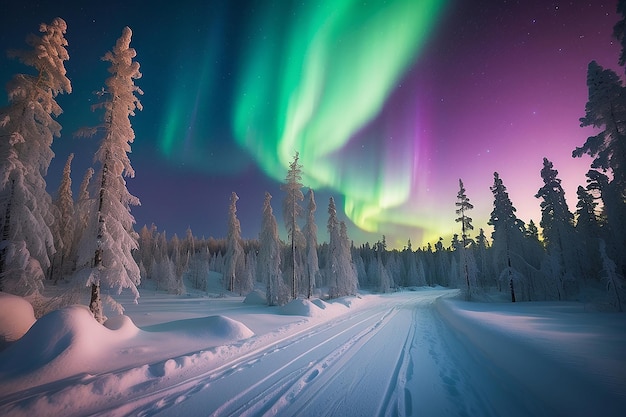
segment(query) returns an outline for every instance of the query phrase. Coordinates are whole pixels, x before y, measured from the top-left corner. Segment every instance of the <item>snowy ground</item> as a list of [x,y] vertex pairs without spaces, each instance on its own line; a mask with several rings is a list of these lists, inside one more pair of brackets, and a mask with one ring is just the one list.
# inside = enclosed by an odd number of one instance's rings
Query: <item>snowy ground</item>
[[331,302],[298,300],[282,308],[243,303],[243,297],[173,296],[144,290],[139,305],[127,304],[126,316],[111,318],[105,328],[94,321],[84,307],[70,307],[39,319],[23,337],[0,353],[0,416],[81,415],[195,416],[199,415],[398,416],[623,416],[626,409],[626,315],[615,313],[588,312],[581,303],[468,303],[454,299],[455,290],[424,288],[400,293],[345,298]]

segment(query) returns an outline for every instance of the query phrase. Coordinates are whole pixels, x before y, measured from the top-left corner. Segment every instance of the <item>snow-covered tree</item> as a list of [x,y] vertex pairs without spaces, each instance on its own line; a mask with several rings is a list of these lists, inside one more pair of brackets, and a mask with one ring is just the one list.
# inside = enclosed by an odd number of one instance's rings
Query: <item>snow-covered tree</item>
[[471,287],[475,285],[476,275],[475,261],[472,254],[467,252],[467,246],[473,242],[468,235],[469,231],[473,230],[472,218],[467,216],[467,212],[475,207],[470,202],[469,198],[467,197],[463,182],[459,178],[459,191],[457,195],[456,210],[457,217],[454,221],[461,223],[461,228],[462,232],[460,245],[457,247],[460,254],[460,265],[462,269],[462,276],[464,277],[466,298],[469,300],[474,289]]
[[236,214],[237,211],[236,204],[239,198],[234,191],[231,195],[231,200],[229,208],[228,225],[227,248],[225,255],[225,277],[227,290],[233,292],[241,292],[241,285],[243,278],[245,256],[241,241],[241,230],[240,223]]
[[626,63],[626,0],[618,0],[617,11],[622,17],[613,27],[613,37],[619,41],[621,45],[621,51],[618,63],[623,67]]
[[594,158],[591,167],[611,172],[614,181],[621,185],[621,190],[623,194],[626,187],[626,139],[625,135],[626,127],[626,100],[624,88],[618,75],[610,69],[604,69],[595,61],[591,61],[588,66],[587,78],[588,94],[588,101],[585,107],[585,116],[580,119],[581,127],[590,126],[603,129],[597,135],[589,137],[583,146],[575,148],[571,156],[578,157],[587,154]]
[[624,292],[625,285],[624,284],[624,277],[617,272],[615,262],[606,254],[606,245],[604,241],[600,239],[599,249],[603,267],[602,270],[603,276],[606,283],[606,288],[612,303],[618,311],[623,311],[622,304],[625,295]]
[[282,279],[281,264],[281,244],[278,233],[277,223],[271,205],[271,194],[266,191],[263,208],[263,214],[261,230],[259,237],[259,253],[257,259],[257,268],[258,280],[266,283],[266,298],[270,306],[285,304],[288,301],[287,290]]
[[145,269],[145,276],[141,277],[147,279],[152,279],[152,261],[154,257],[154,253],[156,246],[156,238],[157,228],[153,223],[149,229],[146,224],[140,229],[139,234],[138,243],[139,249],[137,255],[140,264],[143,264]]
[[85,264],[80,265],[78,258],[79,248],[80,244],[89,224],[90,212],[89,212],[92,202],[89,191],[91,180],[94,174],[94,168],[88,168],[85,173],[82,181],[80,185],[78,195],[76,199],[75,210],[75,220],[74,235],[72,245],[73,260],[74,264],[72,269],[77,270],[81,269],[91,263],[91,259],[87,259]]
[[480,228],[476,238],[475,253],[477,268],[477,275],[478,285],[484,288],[492,285],[496,282],[493,280],[494,274],[489,259],[489,244],[483,228]]
[[60,136],[61,125],[54,119],[63,112],[55,99],[58,93],[71,93],[71,83],[67,77],[64,62],[69,59],[65,34],[68,26],[62,18],[56,18],[49,24],[40,24],[41,36],[31,35],[26,39],[32,50],[10,51],[10,55],[36,70],[34,75],[16,74],[7,86],[9,105],[0,110],[0,247],[0,290],[22,295],[37,293],[42,289],[44,275],[50,264],[50,258],[55,252],[53,238],[50,228],[53,218],[50,208],[51,198],[47,192],[44,178],[54,154],[51,148],[54,137]]
[[51,275],[55,282],[66,274],[71,273],[74,264],[73,259],[74,255],[73,248],[75,217],[74,202],[71,187],[71,163],[75,154],[71,153],[69,156],[64,167],[62,178],[57,194],[57,198],[54,202],[55,214],[54,231],[56,252],[53,258],[53,265]]
[[313,189],[309,189],[308,195],[307,216],[306,223],[303,232],[306,243],[306,262],[307,292],[307,298],[311,298],[319,273],[319,263],[317,251],[317,226],[315,222],[315,216],[316,206]]
[[598,242],[601,236],[601,229],[600,222],[596,213],[596,208],[598,204],[595,200],[592,194],[583,187],[579,185],[577,192],[578,202],[575,216],[576,220],[575,230],[579,244],[579,252],[578,257],[581,262],[581,266],[584,277],[592,277],[597,276],[596,272],[600,269],[600,262]]
[[[573,215],[568,209],[560,179],[558,177],[558,171],[553,168],[553,163],[544,157],[541,173],[544,184],[534,197],[542,199],[541,206],[542,218],[540,223],[544,242],[549,256],[554,257],[552,272],[562,281],[559,287],[567,291],[568,283],[572,283],[579,274],[579,262],[577,254],[573,223]],[[566,296],[564,294],[559,294],[559,299]]]
[[[130,28],[125,27],[113,50],[105,54],[102,60],[110,62],[109,71],[112,75],[106,81],[106,87],[100,94],[103,100],[95,108],[104,108],[104,124],[84,131],[83,135],[94,135],[102,131],[104,135],[94,159],[101,165],[96,183],[97,189],[91,203],[89,231],[83,235],[80,258],[83,264],[91,259],[91,264],[79,274],[91,288],[90,308],[97,320],[103,323],[104,319],[101,297],[101,286],[112,288],[120,292],[126,288],[130,289],[137,301],[139,294],[137,286],[140,282],[140,270],[131,253],[138,247],[138,235],[133,229],[135,220],[130,211],[130,207],[139,204],[138,198],[130,194],[126,186],[125,177],[134,177],[134,171],[129,161],[130,144],[134,141],[135,135],[130,122],[130,116],[134,116],[136,110],[141,110],[142,106],[136,94],[142,94],[141,89],[134,84],[134,80],[140,78],[139,63],[135,62],[136,51],[130,47],[132,33]],[[117,309],[123,311],[122,307],[109,297],[108,301]]]
[[187,271],[187,278],[193,288],[205,291],[208,289],[207,283],[210,267],[210,254],[207,248],[197,253],[194,253],[191,258],[189,263],[189,267]]
[[188,254],[184,252],[180,240],[176,234],[171,238],[169,255],[174,267],[175,285],[170,288],[169,291],[177,295],[181,295],[185,293],[185,287],[183,279],[183,273],[187,270],[189,261]]
[[462,232],[461,237],[463,247],[467,247],[472,241],[469,236],[469,232],[474,229],[472,222],[472,218],[466,215],[468,211],[473,209],[475,207],[470,203],[470,199],[467,197],[463,182],[459,178],[459,191],[457,194],[457,200],[455,204],[457,208],[455,212],[459,216],[454,220],[458,223],[461,223],[461,228]]
[[589,63],[587,76],[588,98],[585,108],[585,117],[580,119],[582,127],[591,126],[601,131],[594,136],[589,137],[582,147],[577,147],[571,155],[576,158],[586,154],[594,158],[590,167],[610,173],[612,178],[604,187],[602,194],[604,210],[611,233],[609,246],[612,250],[613,258],[619,259],[618,270],[626,270],[626,262],[623,255],[626,251],[626,91],[619,76],[612,70],[603,68],[594,61]]
[[329,296],[332,298],[355,294],[357,289],[358,284],[356,271],[351,261],[350,242],[347,235],[347,228],[345,222],[338,220],[336,210],[334,199],[330,196],[328,209],[329,217],[328,221],[329,243],[329,253],[327,273],[330,275],[329,280],[330,285]]
[[516,302],[516,290],[515,285],[522,277],[519,268],[513,267],[521,258],[524,225],[522,221],[518,219],[515,213],[516,211],[509,197],[507,190],[497,172],[494,172],[494,184],[490,188],[494,197],[493,209],[488,224],[493,226],[494,230],[492,236],[492,245],[494,253],[495,268],[500,278],[506,280],[510,289],[512,302]]
[[299,153],[296,152],[293,160],[289,165],[289,169],[284,183],[281,188],[286,193],[283,202],[283,214],[284,222],[290,241],[291,246],[289,267],[291,270],[291,297],[295,299],[298,294],[297,284],[299,273],[303,267],[299,263],[299,250],[303,245],[304,239],[298,225],[297,221],[302,215],[303,209],[300,203],[304,198],[302,191],[302,165],[299,164]]

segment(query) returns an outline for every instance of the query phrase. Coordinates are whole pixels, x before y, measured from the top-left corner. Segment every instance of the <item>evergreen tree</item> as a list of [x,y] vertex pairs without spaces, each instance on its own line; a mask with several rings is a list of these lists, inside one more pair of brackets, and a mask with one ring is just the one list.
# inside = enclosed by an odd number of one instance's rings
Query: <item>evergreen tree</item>
[[357,278],[356,271],[351,261],[350,242],[347,233],[347,228],[344,221],[338,221],[334,199],[330,197],[328,210],[329,216],[328,222],[329,242],[329,249],[328,270],[330,286],[328,295],[332,298],[355,294],[357,289]]
[[[83,135],[92,135],[103,130],[104,136],[95,157],[100,166],[97,184],[98,188],[90,211],[91,215],[89,233],[84,235],[81,246],[82,264],[92,259],[91,268],[86,268],[81,274],[91,288],[90,308],[97,320],[103,323],[104,319],[101,297],[101,285],[119,290],[126,288],[130,289],[137,300],[139,296],[137,286],[140,282],[140,272],[131,252],[138,248],[137,233],[133,230],[134,218],[130,212],[130,207],[139,204],[139,199],[128,192],[124,177],[134,177],[134,171],[129,161],[130,144],[134,141],[135,135],[130,122],[130,116],[135,116],[135,110],[141,110],[142,106],[135,93],[142,94],[141,89],[134,84],[134,80],[140,78],[139,64],[133,60],[137,53],[130,45],[132,34],[130,28],[125,27],[113,50],[105,54],[102,60],[110,62],[109,71],[112,75],[106,81],[107,88],[100,93],[104,100],[95,107],[104,109],[104,124],[82,132]],[[109,300],[118,311],[123,311],[122,307],[109,297]]]
[[623,311],[622,304],[625,295],[624,292],[624,277],[619,274],[616,269],[616,265],[606,252],[606,245],[603,240],[600,240],[599,249],[603,267],[602,270],[606,284],[606,288],[612,303],[618,311]]
[[[597,135],[589,137],[582,147],[577,147],[572,154],[574,158],[587,154],[594,158],[591,167],[610,173],[612,178],[604,184],[602,194],[604,209],[611,234],[608,246],[611,250],[611,257],[618,260],[618,270],[626,271],[626,204],[626,132],[626,91],[619,76],[613,71],[609,69],[604,69],[594,61],[589,63],[587,76],[588,98],[585,108],[585,117],[580,119],[582,127],[591,126],[601,130]],[[619,4],[623,13],[624,4]]]
[[577,193],[578,198],[576,214],[576,223],[575,230],[577,237],[576,241],[580,243],[580,251],[577,257],[581,260],[583,273],[583,277],[590,277],[597,276],[597,271],[600,270],[600,262],[598,242],[601,236],[601,229],[599,220],[596,213],[597,203],[592,195],[583,186],[578,186]]
[[494,229],[492,236],[492,245],[494,252],[494,256],[496,271],[502,271],[498,273],[501,279],[505,277],[510,289],[512,302],[517,301],[516,293],[515,282],[520,280],[522,276],[518,268],[514,268],[514,266],[520,258],[521,244],[523,238],[524,228],[523,222],[517,218],[515,214],[516,210],[509,197],[507,190],[497,172],[494,172],[494,184],[490,188],[494,197],[493,209],[488,222]]
[[207,282],[210,269],[210,252],[206,249],[192,255],[187,273],[188,280],[192,283],[193,288],[204,291],[208,290]]
[[308,195],[307,218],[303,233],[306,241],[306,262],[307,288],[307,298],[311,298],[319,273],[319,263],[317,251],[317,226],[315,222],[315,216],[316,206],[313,189],[309,189]]
[[6,85],[10,104],[0,111],[0,231],[0,290],[22,295],[37,294],[43,287],[44,274],[50,265],[50,258],[55,252],[53,237],[50,229],[53,219],[50,208],[51,198],[47,192],[44,177],[54,155],[51,147],[54,137],[60,136],[61,125],[53,118],[61,114],[62,110],[55,100],[58,93],[71,93],[71,83],[67,77],[64,62],[69,59],[65,36],[67,25],[63,19],[55,18],[51,24],[40,24],[41,37],[31,34],[26,41],[33,49],[21,51],[10,51],[9,54],[37,71],[36,75],[18,74]]
[[626,0],[618,0],[617,13],[621,15],[622,19],[615,24],[613,30],[613,37],[619,41],[621,45],[621,51],[618,63],[620,66],[624,66],[626,63]]
[[156,227],[153,223],[149,229],[146,224],[140,229],[138,242],[139,250],[137,256],[139,262],[143,264],[145,269],[145,275],[141,277],[147,279],[152,279],[152,271],[151,266],[156,244]]
[[493,285],[495,283],[491,280],[494,275],[489,260],[489,251],[488,253],[489,244],[483,228],[480,228],[476,241],[475,251],[476,255],[477,271],[478,286],[485,287]]
[[74,156],[72,152],[69,156],[64,167],[62,178],[54,204],[55,210],[55,221],[54,225],[55,244],[56,252],[53,259],[53,266],[51,276],[55,282],[65,274],[72,272],[73,264],[72,260],[74,255],[72,251],[73,247],[75,214],[73,197],[71,187],[71,163]]
[[293,161],[290,163],[285,182],[281,188],[286,194],[283,203],[283,214],[285,225],[290,241],[291,249],[290,253],[291,283],[291,297],[295,299],[298,294],[297,288],[298,274],[301,267],[298,263],[298,248],[302,247],[304,239],[298,225],[297,221],[302,215],[303,210],[299,203],[305,198],[302,192],[302,166],[298,163],[299,159],[299,155],[296,151]]
[[271,194],[266,191],[264,200],[262,225],[259,240],[259,252],[257,260],[257,268],[258,280],[266,283],[267,288],[266,295],[267,301],[270,306],[285,304],[287,300],[287,291],[282,280],[281,265],[281,243],[279,239],[277,223],[271,205]]
[[75,209],[75,220],[74,235],[72,245],[73,260],[74,264],[72,269],[75,270],[81,269],[90,264],[91,259],[88,259],[87,263],[82,266],[79,262],[79,246],[82,240],[84,234],[89,224],[90,211],[89,212],[92,201],[90,197],[89,188],[91,180],[94,174],[94,168],[88,168],[85,173],[79,188],[79,192],[76,200]]
[[237,209],[236,204],[239,198],[234,191],[231,195],[231,201],[229,211],[228,236],[227,239],[227,250],[225,256],[225,277],[228,291],[242,293],[242,288],[244,265],[244,252],[241,241],[241,230],[240,223],[236,214]]
[[466,194],[465,188],[461,179],[459,179],[459,191],[457,195],[457,201],[455,204],[457,208],[455,213],[459,216],[455,220],[456,222],[461,223],[462,235],[461,233],[462,246],[466,247],[473,242],[469,236],[469,232],[474,229],[472,223],[472,219],[466,213],[474,208]]
[[189,260],[187,252],[183,251],[182,245],[180,240],[175,233],[170,242],[171,251],[170,249],[169,257],[173,264],[173,268],[175,280],[168,292],[178,295],[183,295],[186,291],[183,279],[183,276],[188,267]]
[[[569,282],[572,286],[579,273],[578,260],[576,250],[573,223],[573,215],[569,210],[565,200],[564,191],[561,185],[561,181],[558,177],[558,171],[553,168],[553,163],[544,157],[541,174],[544,184],[534,197],[542,199],[541,206],[542,218],[540,224],[543,230],[542,235],[549,256],[554,257],[552,265],[552,272],[560,279],[559,289],[566,291]],[[567,295],[558,293],[559,300]]]
[[459,179],[459,191],[457,195],[456,209],[456,213],[459,217],[455,219],[456,222],[460,222],[462,230],[461,241],[459,248],[461,258],[460,262],[465,283],[466,294],[466,298],[470,300],[473,289],[472,281],[475,281],[475,273],[470,274],[470,270],[475,270],[475,262],[472,255],[467,253],[466,252],[468,245],[473,242],[468,235],[469,231],[473,230],[472,219],[467,215],[467,211],[471,210],[474,206],[470,202],[469,198],[467,197],[465,188],[461,179]]

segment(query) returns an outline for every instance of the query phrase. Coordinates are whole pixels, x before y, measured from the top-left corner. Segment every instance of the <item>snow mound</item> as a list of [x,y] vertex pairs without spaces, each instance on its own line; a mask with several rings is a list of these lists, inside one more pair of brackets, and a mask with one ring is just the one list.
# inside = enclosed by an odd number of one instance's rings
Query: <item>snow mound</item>
[[105,321],[104,325],[107,329],[115,331],[118,336],[129,337],[135,336],[139,331],[138,326],[137,328],[129,316],[119,315],[110,318]]
[[41,379],[45,380],[49,377],[55,379],[62,375],[71,375],[91,370],[91,366],[95,358],[101,357],[115,341],[127,338],[137,331],[131,321],[117,325],[120,331],[109,329],[97,322],[90,311],[86,306],[76,305],[53,311],[39,319],[34,324],[24,336],[0,354],[0,378],[37,371]]
[[296,315],[310,317],[319,317],[322,313],[322,309],[315,303],[309,300],[305,299],[295,299],[286,304],[279,309],[280,313],[284,315]]
[[166,333],[172,337],[178,337],[182,339],[201,339],[209,341],[211,346],[216,346],[224,343],[228,343],[253,337],[255,333],[242,323],[233,319],[223,316],[212,316],[174,321],[145,327],[141,330],[148,332]]
[[9,344],[21,338],[31,327],[36,322],[32,305],[24,298],[11,294],[0,292],[0,351],[4,349]]
[[267,299],[265,294],[259,290],[254,290],[247,295],[244,300],[243,303],[247,304],[256,305],[266,305],[267,303]]

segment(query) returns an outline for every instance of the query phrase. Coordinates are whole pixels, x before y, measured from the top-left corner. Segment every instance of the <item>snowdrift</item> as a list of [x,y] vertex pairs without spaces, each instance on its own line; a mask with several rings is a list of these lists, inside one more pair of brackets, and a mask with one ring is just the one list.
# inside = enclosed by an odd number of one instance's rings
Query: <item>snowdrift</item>
[[279,312],[284,315],[289,315],[311,317],[329,317],[344,313],[357,305],[356,301],[361,299],[356,297],[343,297],[327,302],[320,299],[304,299],[300,298],[293,300],[279,308]]
[[35,322],[34,312],[31,304],[24,298],[0,291],[0,351],[13,342],[21,338],[30,328]]
[[266,295],[259,290],[254,290],[247,295],[243,302],[244,304],[257,305],[267,305],[267,300]]
[[54,311],[37,320],[26,334],[0,354],[0,391],[7,394],[25,388],[77,376],[108,372],[134,365],[139,361],[146,364],[155,363],[191,352],[232,343],[253,336],[253,332],[240,322],[223,316],[214,316],[174,321],[138,328],[128,316],[119,316],[108,319],[104,326],[97,322],[87,307],[77,305]]

